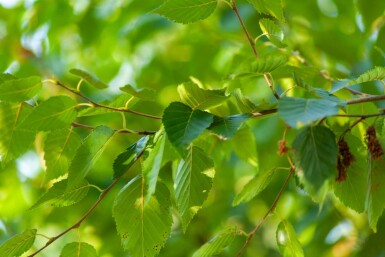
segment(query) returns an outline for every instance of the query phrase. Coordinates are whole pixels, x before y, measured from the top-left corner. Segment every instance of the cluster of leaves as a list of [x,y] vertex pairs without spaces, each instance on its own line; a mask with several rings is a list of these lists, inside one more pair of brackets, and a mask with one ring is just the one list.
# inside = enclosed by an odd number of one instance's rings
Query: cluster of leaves
[[[95,185],[89,182],[91,174],[103,156],[109,155],[112,173],[107,175],[114,180],[100,194],[98,199],[79,221],[35,251],[31,250],[38,234],[36,229],[29,229],[13,237],[0,246],[0,256],[20,256],[29,250],[35,255],[71,230],[80,226],[114,187],[121,185],[113,201],[112,214],[124,249],[132,256],[157,256],[177,226],[185,233],[194,218],[207,201],[215,183],[214,178],[224,176],[219,168],[231,152],[255,171],[254,176],[233,196],[232,207],[249,202],[274,183],[281,170],[290,170],[288,180],[294,170],[296,184],[294,188],[299,188],[322,206],[328,193],[333,193],[343,205],[359,213],[366,213],[369,226],[375,231],[385,206],[383,199],[385,187],[385,159],[382,145],[385,134],[384,112],[372,102],[385,99],[384,95],[372,96],[353,89],[359,84],[364,85],[385,80],[385,67],[377,66],[352,79],[336,80],[319,69],[312,67],[292,50],[293,42],[284,39],[285,20],[281,0],[248,0],[262,17],[259,21],[260,30],[267,39],[261,43],[250,42],[252,48],[239,67],[226,74],[225,85],[219,88],[202,82],[193,77],[176,88],[180,100],[167,102],[161,117],[132,109],[138,104],[151,102],[154,107],[146,108],[156,113],[155,92],[148,88],[138,89],[129,85],[120,88],[122,92],[113,99],[99,103],[90,99],[81,92],[80,85],[84,81],[95,90],[104,90],[109,87],[95,76],[80,69],[72,69],[71,73],[80,78],[77,88],[68,87],[58,80],[46,79],[37,76],[21,78],[5,73],[0,76],[0,149],[2,166],[6,167],[36,144],[38,149],[44,140],[42,152],[46,170],[43,184],[49,188],[31,207],[31,211],[48,204],[58,207],[72,206],[85,199]],[[283,133],[279,153],[289,160],[283,168],[275,165],[265,170],[259,166],[270,167],[258,160],[253,122],[266,116],[279,118]],[[177,23],[189,24],[209,18],[219,6],[217,0],[169,0],[153,11]],[[245,240],[242,224],[236,222],[223,228],[216,235],[194,252],[193,256],[213,256],[230,247],[236,239]],[[304,251],[293,226],[287,219],[281,218],[276,229],[277,250],[284,256],[304,256]],[[270,87],[272,97],[266,102],[257,103],[243,93],[243,88],[236,85],[256,78],[260,83],[255,87]],[[63,247],[60,256],[97,256],[96,248],[85,242],[70,242]],[[122,129],[115,129],[106,122],[94,125],[83,124],[93,118],[121,113],[123,121]],[[121,153],[109,153],[106,149],[123,134],[134,134],[137,138]],[[127,129],[126,114],[149,120],[156,131]],[[243,26],[235,1],[224,1],[240,19]],[[42,88],[53,86],[64,92],[46,94]],[[286,186],[286,181],[268,214],[273,210]],[[91,130],[87,134],[79,129]],[[249,240],[256,233],[249,233]],[[245,35],[249,37],[245,27]]]

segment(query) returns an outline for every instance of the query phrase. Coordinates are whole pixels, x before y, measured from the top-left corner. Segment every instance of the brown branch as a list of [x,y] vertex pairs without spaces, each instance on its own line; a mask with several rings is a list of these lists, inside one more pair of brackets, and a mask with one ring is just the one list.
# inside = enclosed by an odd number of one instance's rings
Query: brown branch
[[287,185],[293,173],[294,173],[295,167],[293,166],[290,170],[290,171],[284,183],[274,201],[272,205],[257,225],[250,233],[244,244],[237,254],[236,256],[239,257],[243,254],[244,251],[251,241],[252,239],[265,221],[268,216],[273,212],[279,200],[283,193],[283,192]]
[[[157,133],[157,131],[141,131],[126,129],[115,129],[113,130],[117,133],[126,134],[130,134],[147,135],[153,135]],[[71,123],[72,127],[88,129],[92,129],[91,130],[95,129],[95,126],[92,126],[75,122]]]
[[367,102],[371,102],[385,100],[385,95],[379,95],[375,96],[372,96],[359,98],[347,100],[347,103],[348,105],[353,104],[363,103]]

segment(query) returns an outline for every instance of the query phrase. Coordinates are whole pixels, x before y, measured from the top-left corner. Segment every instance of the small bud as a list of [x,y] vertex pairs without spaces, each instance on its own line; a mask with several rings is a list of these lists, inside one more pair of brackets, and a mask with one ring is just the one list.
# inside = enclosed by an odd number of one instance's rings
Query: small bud
[[286,140],[283,139],[283,140],[278,141],[278,155],[281,156],[282,156],[289,151],[289,149],[286,145]]

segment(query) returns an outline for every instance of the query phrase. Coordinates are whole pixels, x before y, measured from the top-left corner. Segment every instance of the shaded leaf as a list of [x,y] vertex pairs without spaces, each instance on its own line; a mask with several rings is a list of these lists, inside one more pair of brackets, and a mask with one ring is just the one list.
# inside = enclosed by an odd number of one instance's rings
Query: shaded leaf
[[61,252],[60,257],[96,257],[98,256],[96,251],[95,248],[91,245],[87,243],[83,242],[71,242],[73,243],[69,243],[64,246]]
[[286,55],[278,54],[271,54],[266,56],[260,57],[257,61],[253,62],[252,66],[252,70],[253,72],[261,74],[271,72],[281,66],[286,64],[288,62],[288,58]]
[[264,174],[259,174],[252,178],[242,189],[236,196],[232,204],[235,206],[241,203],[242,202],[247,202],[254,198],[255,197],[265,189],[270,183],[271,182],[275,172],[275,169],[274,169],[267,172],[262,173]]
[[286,22],[283,13],[283,9],[282,5],[281,0],[248,0],[246,1],[250,2],[259,13],[267,14],[272,16],[276,18],[282,22]]
[[336,145],[334,133],[328,128],[321,126],[315,126],[313,127],[307,127],[300,130],[295,139],[292,145],[294,152],[299,164],[298,166],[302,169],[305,177],[315,188],[319,188],[326,180],[336,178],[336,163],[338,150]]
[[16,257],[21,256],[21,255],[32,247],[35,240],[37,230],[35,229],[29,229],[20,234],[14,236],[5,242],[0,246],[0,256],[5,257]]
[[151,257],[157,255],[165,243],[170,234],[172,223],[172,218],[170,210],[170,196],[167,187],[160,183],[157,188],[155,195],[152,196],[148,202],[144,201],[145,195],[145,185],[142,177],[138,176],[131,180],[119,193],[114,201],[113,212],[118,232],[122,240],[123,247],[129,252],[130,256],[144,256]]
[[3,81],[0,85],[0,101],[9,102],[20,102],[25,101],[30,99],[34,96],[40,91],[42,86],[40,77],[35,76],[31,77],[24,78],[18,79],[10,79],[10,76],[3,76]]
[[292,127],[297,127],[301,125],[307,125],[314,121],[321,119],[325,117],[334,115],[338,113],[338,103],[329,100],[323,99],[310,99],[291,97],[283,97],[279,99],[278,109],[278,113],[285,122]]
[[0,85],[4,82],[10,80],[14,80],[18,78],[13,75],[8,73],[2,73],[4,74],[0,74]]
[[215,11],[217,4],[217,0],[167,0],[166,2],[154,11],[154,12],[159,14],[173,21],[186,24],[196,22],[205,19],[211,15]]
[[198,85],[192,82],[188,82],[183,84],[179,85],[177,89],[181,99],[185,103],[194,109],[202,109],[202,110],[218,105],[227,100],[228,96],[225,95],[225,90],[208,90],[200,88]]
[[33,130],[40,131],[47,131],[69,127],[71,123],[77,116],[77,112],[75,111],[76,103],[72,98],[65,96],[54,96],[43,102],[39,106],[35,107],[29,116],[25,118],[23,122],[19,126],[20,128]]
[[284,220],[283,220],[278,226],[276,234],[276,238],[279,249],[283,257],[303,257],[304,255],[302,247],[300,243],[297,238],[296,234],[293,227],[292,226],[288,221]]
[[86,176],[96,161],[100,156],[104,150],[114,134],[114,131],[110,128],[103,126],[98,126],[90,133],[84,141],[81,147],[77,151],[69,169],[68,180],[68,184],[67,188],[70,189],[73,187],[78,185]]
[[259,24],[262,31],[268,38],[272,43],[278,47],[284,47],[285,45],[283,44],[284,34],[282,30],[279,25],[278,25],[273,21],[269,19],[260,19]]
[[202,246],[194,253],[192,257],[209,257],[220,254],[223,250],[223,249],[231,244],[238,232],[238,231],[237,227],[230,227],[223,230],[216,235],[206,243]]
[[151,101],[154,101],[156,98],[156,93],[154,90],[146,88],[141,88],[137,89],[130,85],[126,85],[122,87],[121,86],[120,90],[129,94],[140,99]]
[[243,95],[240,89],[238,89],[234,91],[234,95],[238,108],[244,113],[251,113],[257,110],[257,106],[249,99]]
[[69,167],[72,160],[75,155],[76,151],[81,145],[81,139],[72,129],[67,129],[57,130],[50,132],[47,136],[44,147],[44,158],[46,167],[46,171],[45,180],[47,182],[51,180],[59,177],[67,173]]
[[86,81],[92,86],[98,89],[103,89],[108,88],[108,85],[101,81],[95,76],[83,70],[77,69],[71,69],[69,72],[72,74],[82,78],[82,79]]
[[56,207],[60,207],[69,206],[77,203],[87,196],[90,186],[88,182],[84,180],[73,187],[69,190],[67,190],[67,184],[68,180],[66,179],[55,183],[55,184],[44,193],[30,209],[33,209],[42,205],[43,204],[50,204]]
[[165,109],[162,120],[168,137],[171,143],[179,150],[180,150],[190,143],[191,141],[197,137],[207,128],[208,128],[213,121],[213,115],[209,113],[199,110],[193,110],[188,106],[182,103],[178,102],[173,102]]
[[174,185],[175,189],[175,197],[177,205],[181,218],[183,230],[186,231],[188,224],[202,206],[207,197],[212,185],[212,183],[215,173],[214,164],[213,162],[202,149],[192,146],[189,150],[187,155],[180,163],[177,171]]
[[239,115],[235,115],[224,117],[222,117],[214,116],[214,120],[213,122],[208,129],[226,138],[230,138],[236,133],[238,129],[243,123],[245,121],[251,117],[251,115],[249,114],[237,114]]
[[258,160],[257,147],[254,135],[250,128],[251,127],[246,126],[236,132],[232,139],[232,143],[233,149],[236,155],[242,160],[247,162],[255,167],[258,167]]

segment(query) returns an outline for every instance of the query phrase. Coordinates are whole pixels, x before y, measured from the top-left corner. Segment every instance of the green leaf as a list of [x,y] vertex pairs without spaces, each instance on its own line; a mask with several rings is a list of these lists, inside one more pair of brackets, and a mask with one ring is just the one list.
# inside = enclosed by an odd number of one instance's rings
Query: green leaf
[[305,177],[315,188],[319,188],[327,179],[335,179],[336,175],[336,163],[338,150],[336,145],[334,133],[328,128],[321,126],[315,126],[313,127],[307,127],[300,130],[292,145],[295,154],[300,167],[303,171]]
[[288,58],[286,55],[280,54],[269,54],[269,55],[261,57],[256,61],[252,63],[252,71],[256,73],[261,74],[271,72],[283,65],[284,65],[288,62]]
[[122,153],[116,158],[113,165],[114,175],[114,179],[121,177],[126,171],[130,169],[137,159],[143,152],[149,139],[149,136],[144,136],[139,140],[135,143],[131,145]]
[[259,24],[262,31],[272,43],[278,47],[284,47],[285,45],[283,44],[284,34],[280,26],[276,24],[277,23],[269,19],[260,19]]
[[0,246],[0,256],[3,257],[16,257],[21,256],[21,255],[32,247],[35,240],[37,230],[35,229],[29,229],[20,234],[14,236],[5,242]]
[[64,246],[61,252],[60,257],[96,257],[98,256],[96,251],[95,248],[91,245],[87,243],[83,242],[71,242],[73,243],[69,243]]
[[225,90],[208,90],[200,88],[198,85],[192,82],[188,82],[183,84],[179,85],[177,89],[181,99],[185,103],[194,109],[201,109],[203,110],[220,104],[228,99],[228,96],[225,95]]
[[147,88],[141,88],[137,89],[130,85],[126,85],[122,87],[121,86],[120,90],[129,94],[140,99],[151,101],[154,101],[156,98],[156,93],[154,90]]
[[173,102],[165,109],[162,120],[168,137],[171,143],[179,150],[180,150],[190,143],[194,139],[200,135],[204,130],[210,126],[213,121],[213,115],[209,113],[199,110],[193,110],[188,106],[182,103],[178,102]]
[[71,69],[69,72],[72,74],[82,78],[82,79],[86,81],[92,86],[98,89],[103,89],[108,88],[108,85],[101,81],[95,76],[83,70],[77,69]]
[[183,230],[186,231],[188,224],[201,207],[206,199],[211,188],[215,173],[214,164],[213,162],[202,149],[192,146],[189,150],[187,156],[179,164],[175,180],[175,196],[177,205],[181,218]]
[[4,74],[0,74],[0,85],[4,82],[9,80],[13,80],[17,79],[14,75],[7,73],[2,73]]
[[232,139],[232,143],[233,149],[236,155],[242,160],[247,162],[255,167],[258,167],[258,160],[257,147],[254,135],[250,127],[246,126],[236,132]]
[[272,16],[276,18],[281,22],[285,22],[285,18],[283,14],[283,10],[281,0],[248,0],[246,1],[250,2],[259,13],[267,14]]
[[31,77],[17,79],[8,79],[9,77],[1,82],[0,87],[0,101],[9,102],[20,102],[25,101],[30,99],[34,96],[40,91],[42,86],[40,77],[35,76]]
[[313,122],[328,116],[331,116],[337,114],[339,109],[338,108],[339,106],[337,102],[324,99],[310,99],[291,97],[283,97],[279,99],[278,113],[285,122],[292,127],[298,127],[301,125],[307,125]]
[[166,136],[163,130],[155,135],[154,141],[155,147],[150,151],[148,156],[143,163],[143,176],[145,177],[145,181],[147,189],[146,194],[146,200],[150,199],[153,194],[154,194],[156,187],[159,172],[162,166],[163,157],[166,141]]
[[90,186],[88,182],[84,180],[79,183],[75,186],[70,189],[71,190],[66,190],[68,181],[69,180],[65,179],[55,183],[55,184],[44,193],[30,209],[36,208],[44,204],[50,204],[56,207],[63,207],[72,205],[77,203],[87,196]]
[[118,232],[121,237],[123,246],[129,253],[130,256],[144,256],[151,257],[157,255],[165,243],[170,234],[172,223],[172,216],[170,210],[171,205],[169,192],[166,186],[162,183],[158,184],[157,190],[155,195],[151,197],[149,201],[144,201],[145,184],[142,177],[137,176],[124,186],[117,196],[114,203],[113,212]]
[[276,238],[277,242],[280,252],[283,256],[284,257],[304,257],[304,255],[302,247],[300,243],[297,238],[295,231],[291,224],[287,221],[283,220],[278,226],[276,234]]
[[75,111],[76,103],[72,98],[65,96],[54,96],[43,102],[39,106],[35,107],[31,113],[19,126],[20,128],[33,130],[40,131],[47,131],[69,127],[71,123],[77,116],[77,112]]
[[380,81],[385,79],[385,67],[376,67],[362,74],[357,78],[352,80],[345,80],[337,81],[337,82],[333,84],[332,88],[331,93],[333,93],[343,88],[367,82],[376,81]]
[[194,253],[192,257],[209,257],[220,254],[223,250],[223,249],[231,244],[238,232],[238,231],[237,227],[230,227],[223,230],[216,235],[206,243],[202,246]]
[[369,164],[368,166],[369,168],[367,182],[367,191],[365,204],[365,208],[367,212],[370,226],[374,232],[377,232],[377,223],[382,214],[385,207],[384,194],[385,196],[385,179],[384,166],[385,158],[383,157],[379,160],[368,160]]
[[84,141],[81,147],[78,149],[69,169],[68,180],[68,184],[67,188],[68,190],[78,185],[86,176],[104,150],[114,134],[114,131],[110,128],[103,126],[98,126],[90,133]]
[[214,116],[214,120],[210,127],[208,129],[226,138],[230,138],[236,133],[238,129],[243,123],[245,121],[251,117],[251,115],[249,114],[237,114],[239,115],[234,115],[226,117],[222,117]]
[[255,197],[265,189],[270,183],[271,182],[275,172],[275,169],[269,171],[262,174],[257,175],[250,180],[242,189],[236,196],[233,202],[233,206],[235,206],[243,202],[247,202],[254,198]]
[[31,113],[32,109],[29,105],[22,103],[18,104],[14,104],[0,103],[0,146],[0,151],[2,158],[2,162],[6,163],[18,157],[29,149],[35,138],[35,132],[28,130],[19,128],[18,125]]
[[241,112],[246,113],[251,113],[257,110],[257,106],[249,99],[243,95],[240,89],[236,89],[234,92],[234,95],[237,105],[241,111]]
[[196,22],[207,18],[215,11],[217,4],[217,0],[167,0],[166,2],[154,11],[154,12],[159,14],[173,21],[180,23],[184,23],[184,24]]
[[47,182],[51,180],[59,177],[67,173],[69,167],[72,160],[75,155],[76,151],[81,145],[81,140],[79,136],[71,129],[62,129],[50,132],[47,136],[44,147],[44,158],[46,167],[46,171],[45,180]]

